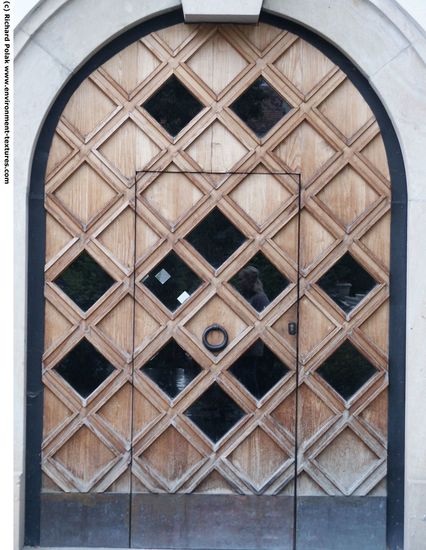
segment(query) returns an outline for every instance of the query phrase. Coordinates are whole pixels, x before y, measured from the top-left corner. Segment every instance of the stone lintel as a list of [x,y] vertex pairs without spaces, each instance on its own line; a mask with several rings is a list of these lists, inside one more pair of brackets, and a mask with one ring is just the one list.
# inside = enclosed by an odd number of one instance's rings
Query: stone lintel
[[213,23],[257,23],[262,5],[263,0],[182,0],[182,6],[186,23],[198,23],[202,22]]

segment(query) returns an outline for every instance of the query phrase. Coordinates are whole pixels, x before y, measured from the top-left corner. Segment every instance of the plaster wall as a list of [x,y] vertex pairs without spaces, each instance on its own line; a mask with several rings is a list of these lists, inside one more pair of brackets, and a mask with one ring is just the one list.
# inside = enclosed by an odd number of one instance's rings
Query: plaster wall
[[[407,334],[406,444],[406,510],[405,526],[407,550],[420,550],[426,546],[426,427],[423,420],[426,416],[426,284],[426,248],[423,237],[426,233],[426,165],[423,160],[426,142],[426,31],[414,18],[413,5],[403,10],[397,0],[264,0],[263,9],[301,24],[322,36],[344,53],[367,78],[386,109],[398,135],[404,158],[408,185],[408,259],[407,326],[400,329]],[[15,103],[15,160],[15,324],[15,428],[16,548],[22,545],[24,475],[26,288],[28,190],[34,150],[42,124],[57,95],[73,73],[112,38],[140,22],[180,7],[179,0],[137,0],[90,2],[86,0],[43,0],[16,28]],[[243,9],[244,0],[229,0],[235,7]]]

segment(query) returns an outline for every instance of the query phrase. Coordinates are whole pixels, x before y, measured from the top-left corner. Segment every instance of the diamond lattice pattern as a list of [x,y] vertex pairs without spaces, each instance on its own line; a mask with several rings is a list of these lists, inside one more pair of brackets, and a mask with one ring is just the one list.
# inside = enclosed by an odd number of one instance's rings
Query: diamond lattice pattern
[[230,431],[243,417],[245,413],[225,391],[215,382],[200,396],[194,402],[184,413],[210,440],[216,443]]
[[68,440],[54,456],[54,459],[58,462],[73,476],[86,485],[110,463],[116,457],[111,451],[103,442],[101,442],[89,428],[83,426]]
[[[173,226],[199,202],[203,194],[200,190],[185,174],[179,173],[178,167],[172,166],[168,168],[169,172],[161,173],[147,188],[142,194],[143,199],[172,226]],[[169,199],[174,196],[174,200]]]
[[173,74],[148,100],[144,102],[143,107],[166,131],[174,137],[201,111],[203,107],[199,100],[195,98],[182,82]]
[[[138,39],[94,71],[74,92],[60,118],[47,160],[46,193],[46,278],[44,394],[43,490],[97,491],[128,486],[126,475],[134,475],[133,491],[269,494],[292,491],[292,458],[296,445],[300,448],[298,494],[367,494],[377,483],[377,465],[385,458],[387,405],[386,375],[388,303],[390,181],[382,135],[369,107],[351,81],[325,55],[298,36],[263,23],[257,25],[174,25]],[[210,353],[201,342],[204,329],[218,322],[229,334],[228,346],[219,353]],[[303,374],[296,401],[294,382],[297,343]],[[299,172],[303,192],[301,212],[297,212],[299,179],[285,172]],[[296,320],[299,312],[299,339],[289,334],[288,323]],[[134,460],[131,472],[122,473],[131,444]],[[296,284],[298,274],[303,280],[297,312]],[[258,289],[254,292],[244,286],[244,277]]]
[[318,197],[333,213],[343,224],[347,227],[363,214],[379,198],[379,194],[350,166],[347,166],[334,177],[318,195]]
[[233,451],[229,458],[233,465],[244,473],[250,482],[259,490],[272,475],[285,463],[288,458],[287,453],[268,435],[261,428],[256,428],[244,441],[239,447]]
[[84,250],[54,281],[57,286],[79,306],[82,310],[86,310],[96,303],[113,284],[115,280]]
[[94,392],[108,377],[115,369],[104,356],[87,340],[83,339],[56,365],[55,370],[78,394],[85,398]]
[[[352,488],[361,482],[366,472],[377,464],[378,457],[351,429],[347,428],[338,435],[316,459],[318,463],[322,466],[330,477],[334,479],[344,494],[350,494]],[[335,468],[335,463],[336,457],[339,457],[339,468]]]
[[293,108],[273,87],[269,82],[260,76],[256,81],[251,84],[243,93],[230,107],[250,129],[260,138],[264,136]]
[[349,399],[377,372],[375,368],[349,341],[346,341],[318,368],[317,373],[336,391],[345,399]]
[[249,215],[258,226],[261,226],[281,210],[292,194],[274,175],[255,173],[247,176],[229,195],[232,200],[245,212]]
[[215,121],[212,125],[207,128],[186,150],[189,156],[193,158],[204,172],[215,172],[219,173],[231,171],[238,161],[242,159],[247,152],[247,148],[219,121]]
[[138,457],[158,474],[167,487],[171,487],[184,476],[195,465],[199,462],[202,456],[188,441],[180,432],[173,427],[170,427],[150,446]]
[[[221,33],[215,33],[187,62],[189,67],[217,94],[221,92],[229,83],[233,81],[242,70],[246,67],[248,63],[236,49],[225,39]],[[216,63],[218,58],[226,58],[228,62],[224,65]]]
[[73,215],[83,224],[87,224],[108,205],[117,194],[113,187],[107,183],[105,179],[87,163],[83,163],[80,167],[61,184],[55,192],[54,195],[68,210]]
[[[103,122],[107,120],[117,107],[111,98],[93,81],[90,78],[83,81],[74,93],[71,98],[62,114],[63,118],[73,126],[81,135],[85,137],[98,127]],[[91,108],[87,109],[87,104],[91,104]]]
[[125,177],[133,180],[135,176],[135,171],[141,171],[158,153],[160,149],[141,129],[136,123],[128,119],[100,146],[98,150],[103,157],[118,169],[119,173]]

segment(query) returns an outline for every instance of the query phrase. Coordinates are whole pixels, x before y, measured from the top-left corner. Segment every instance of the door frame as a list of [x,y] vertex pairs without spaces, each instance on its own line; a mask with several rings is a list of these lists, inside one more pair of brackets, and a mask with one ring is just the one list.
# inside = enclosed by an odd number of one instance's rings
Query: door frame
[[[404,526],[404,471],[405,425],[406,274],[407,266],[407,190],[405,170],[402,153],[396,133],[387,112],[369,82],[361,73],[337,48],[304,27],[280,17],[261,12],[260,21],[293,32],[320,50],[344,71],[367,102],[374,114],[380,127],[387,155],[392,187],[391,212],[390,312],[389,333],[389,377],[387,511],[387,544],[390,549],[403,548]],[[59,93],[45,120],[36,145],[32,165],[28,209],[28,250],[27,329],[26,451],[25,544],[32,546],[38,545],[40,536],[41,443],[42,439],[43,389],[41,378],[41,364],[44,340],[44,272],[45,240],[44,177],[49,152],[55,128],[66,103],[79,85],[95,69],[121,50],[140,37],[165,27],[184,22],[182,11],[178,10],[154,18],[137,25],[111,41],[86,62],[82,68],[74,74]]]

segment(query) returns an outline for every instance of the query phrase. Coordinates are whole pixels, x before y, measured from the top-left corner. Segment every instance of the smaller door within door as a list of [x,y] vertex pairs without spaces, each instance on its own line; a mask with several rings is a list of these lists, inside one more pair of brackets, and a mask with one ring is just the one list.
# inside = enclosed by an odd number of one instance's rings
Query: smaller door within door
[[[137,215],[149,221],[152,231],[160,232],[165,236],[152,253],[138,262],[135,271],[135,343],[133,376],[132,495],[132,545],[136,547],[195,548],[287,549],[293,545],[295,442],[296,335],[291,323],[297,324],[298,270],[297,265],[298,177],[269,171],[263,165],[254,172],[219,174],[177,171],[175,167],[163,173],[143,172],[137,176]],[[138,327],[152,326],[149,337],[138,333]]]

